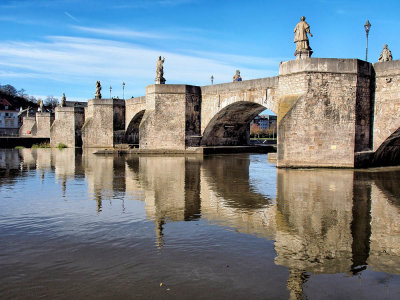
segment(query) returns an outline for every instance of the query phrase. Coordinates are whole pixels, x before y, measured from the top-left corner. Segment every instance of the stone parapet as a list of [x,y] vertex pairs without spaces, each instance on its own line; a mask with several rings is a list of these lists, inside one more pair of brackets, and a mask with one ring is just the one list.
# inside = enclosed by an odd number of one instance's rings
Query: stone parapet
[[305,58],[305,59],[286,61],[288,62],[281,62],[279,69],[279,77],[287,75],[292,75],[296,73],[306,72],[329,73],[352,74],[357,74],[361,76],[370,76],[372,71],[372,65],[369,63],[361,60],[355,59],[347,59],[325,58]]

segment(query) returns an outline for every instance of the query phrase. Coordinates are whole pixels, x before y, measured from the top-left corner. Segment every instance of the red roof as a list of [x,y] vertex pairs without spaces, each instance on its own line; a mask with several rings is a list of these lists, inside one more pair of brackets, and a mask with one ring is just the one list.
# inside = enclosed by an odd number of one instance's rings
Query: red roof
[[0,98],[0,105],[9,106],[13,106],[5,99]]

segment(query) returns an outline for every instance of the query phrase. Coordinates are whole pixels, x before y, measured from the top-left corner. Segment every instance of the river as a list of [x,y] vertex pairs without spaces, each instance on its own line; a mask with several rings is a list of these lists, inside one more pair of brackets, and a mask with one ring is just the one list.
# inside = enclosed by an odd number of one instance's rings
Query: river
[[196,156],[98,156],[89,151],[80,152],[74,149],[7,149],[0,152],[0,299],[34,299],[41,298],[74,299],[78,298],[93,299],[123,298],[128,299],[219,299],[223,298],[244,299],[400,299],[400,167],[361,170],[339,169],[277,169],[273,162],[268,162],[267,154],[240,154]]

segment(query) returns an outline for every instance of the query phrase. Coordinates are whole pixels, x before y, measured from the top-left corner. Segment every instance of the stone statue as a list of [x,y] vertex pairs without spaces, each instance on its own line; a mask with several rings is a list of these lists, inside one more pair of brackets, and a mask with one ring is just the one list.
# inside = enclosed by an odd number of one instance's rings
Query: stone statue
[[66,105],[66,98],[65,93],[63,93],[62,98],[60,103],[60,107],[65,107]]
[[309,45],[309,40],[307,34],[309,34],[312,38],[313,36],[310,31],[310,28],[309,24],[304,21],[307,19],[303,16],[299,19],[301,20],[296,26],[294,30],[295,35],[294,40],[296,44],[296,50],[294,55],[298,58],[296,59],[307,57],[311,57],[311,56],[313,52],[310,46]]
[[96,84],[96,88],[95,99],[100,99],[102,98],[101,91],[101,85],[100,81],[97,81]]
[[162,76],[164,75],[163,68],[163,64],[165,60],[165,58],[161,59],[161,56],[159,56],[159,58],[156,64],[156,74],[155,83],[158,84],[165,84],[166,79]]
[[388,46],[389,45],[385,44],[378,60],[379,62],[392,61],[392,54],[390,50],[389,51]]
[[39,104],[39,111],[42,112],[43,112],[43,100],[38,100],[40,101]]
[[240,76],[240,71],[238,70],[236,70],[236,72],[234,76],[233,77],[233,82],[242,81],[241,74]]

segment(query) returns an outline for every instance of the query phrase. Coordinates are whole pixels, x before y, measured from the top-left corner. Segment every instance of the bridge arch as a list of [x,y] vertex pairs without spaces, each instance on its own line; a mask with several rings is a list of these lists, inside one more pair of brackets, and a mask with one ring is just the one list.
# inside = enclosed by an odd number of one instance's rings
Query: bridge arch
[[396,131],[389,136],[380,146],[376,151],[374,155],[373,164],[381,166],[398,165],[400,164],[400,126]]
[[139,126],[142,120],[145,110],[141,110],[132,118],[125,132],[125,140],[127,144],[139,144]]
[[259,103],[246,101],[237,101],[221,109],[210,121],[205,128],[203,134],[201,144],[204,146],[232,146],[245,145],[249,143],[249,133],[250,123],[256,116],[267,108]]

